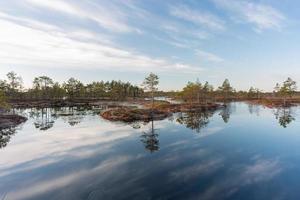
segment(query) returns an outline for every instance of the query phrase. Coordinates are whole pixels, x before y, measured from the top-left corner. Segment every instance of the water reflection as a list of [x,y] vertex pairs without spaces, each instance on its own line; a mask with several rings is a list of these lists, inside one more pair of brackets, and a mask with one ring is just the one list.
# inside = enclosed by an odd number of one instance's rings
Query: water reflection
[[91,107],[65,107],[61,108],[41,108],[43,109],[36,108],[32,108],[29,112],[29,118],[33,119],[34,121],[33,123],[36,129],[38,129],[42,131],[45,131],[53,127],[54,124],[56,120],[60,118],[66,123],[72,126],[79,125],[77,124],[81,123],[85,116],[98,114],[100,112],[97,108]]
[[277,108],[274,112],[275,117],[278,121],[278,122],[282,127],[287,128],[288,125],[296,119],[293,116],[292,107],[288,107],[290,108]]
[[52,116],[52,112],[54,112],[49,108],[47,108],[37,109],[34,108],[30,110],[29,115],[30,118],[34,119],[34,124],[35,128],[43,131],[47,130],[53,127],[54,123],[55,117]]
[[260,108],[260,106],[250,103],[248,105],[248,109],[250,114],[257,114],[255,115],[259,116]]
[[[33,108],[26,110],[15,110],[14,112],[22,115],[26,115],[29,119],[28,121],[32,121],[35,128],[40,131],[46,131],[54,127],[56,121],[61,118],[63,122],[67,123],[71,126],[75,126],[82,122],[85,117],[99,114],[101,108],[95,107],[64,107],[62,108]],[[9,127],[4,129],[4,128],[0,129],[0,148],[6,147],[9,142],[11,138],[16,132],[16,127]]]
[[16,132],[16,128],[14,127],[10,127],[6,128],[0,129],[0,149],[6,147],[9,142],[11,138],[11,136],[13,136]]
[[[225,125],[218,111],[215,115],[211,112],[195,113],[185,113],[174,115],[175,121],[180,120],[185,126],[180,125],[170,120],[155,121],[148,124],[136,123],[131,126],[107,121],[87,112],[88,120],[83,120],[73,128],[63,117],[78,116],[72,112],[59,110],[60,114],[49,116],[56,124],[48,132],[54,134],[35,134],[43,131],[32,128],[32,120],[28,120],[14,138],[14,144],[0,153],[0,199],[12,200],[67,199],[77,200],[84,199],[223,199],[243,200],[258,199],[295,199],[299,198],[300,166],[299,152],[300,134],[295,134],[299,129],[300,124],[295,123],[296,129],[290,128],[283,129],[279,127],[274,119],[274,113],[269,109],[261,109],[260,117],[254,117],[250,115],[246,104],[237,104],[237,112],[222,110],[226,119],[230,119],[230,126]],[[217,130],[220,134],[201,137],[197,134],[193,134],[184,126],[205,131]],[[279,116],[291,115],[296,117],[292,111],[276,110]],[[148,129],[141,136],[141,131],[146,125]],[[140,146],[144,144],[146,151]],[[198,127],[206,127],[205,130]]]
[[224,108],[223,108],[219,114],[222,118],[225,123],[228,123],[230,118],[230,116],[232,112],[232,104],[226,104]]
[[154,122],[152,119],[151,124],[151,126],[149,130],[144,132],[143,133],[141,137],[141,141],[144,145],[146,150],[147,150],[151,153],[155,152],[159,150],[159,134],[157,133],[157,129],[154,128]]
[[188,128],[194,130],[198,133],[200,133],[201,129],[205,127],[209,124],[209,119],[213,116],[214,112],[215,111],[205,111],[201,112],[196,112],[180,113],[179,116],[176,121],[181,124],[186,126]]

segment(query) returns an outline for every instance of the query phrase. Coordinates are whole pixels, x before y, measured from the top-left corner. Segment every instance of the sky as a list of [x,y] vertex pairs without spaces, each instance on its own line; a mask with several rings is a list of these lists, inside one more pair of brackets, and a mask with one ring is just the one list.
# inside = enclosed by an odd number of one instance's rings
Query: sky
[[252,86],[257,87],[265,91],[271,91],[277,82],[283,82],[288,76],[300,83],[300,13],[298,9],[300,5],[300,1],[296,0],[166,0],[52,0],[0,0],[0,79],[4,79],[7,72],[14,71],[22,76],[26,88],[31,86],[33,78],[37,76],[46,75],[57,81],[62,82],[71,77],[75,77],[85,83],[102,80],[106,81],[113,80],[129,81],[137,85],[141,84],[145,76],[151,72],[158,74],[160,78],[159,90],[179,90],[189,81],[194,81],[198,79],[202,82],[208,81],[217,88],[227,77],[237,90],[247,90]]

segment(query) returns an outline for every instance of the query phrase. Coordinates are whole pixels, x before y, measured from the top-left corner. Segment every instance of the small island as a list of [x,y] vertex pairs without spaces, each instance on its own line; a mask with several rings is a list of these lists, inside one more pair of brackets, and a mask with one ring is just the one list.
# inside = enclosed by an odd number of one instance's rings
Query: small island
[[173,104],[165,102],[155,105],[153,109],[145,104],[145,108],[125,107],[120,107],[108,109],[104,111],[100,114],[104,119],[112,121],[132,122],[139,121],[143,121],[147,122],[153,120],[161,120],[166,118],[170,116],[176,112],[198,112],[210,110],[215,110],[221,107],[224,107],[224,105],[218,104],[192,104],[194,105],[186,104]]

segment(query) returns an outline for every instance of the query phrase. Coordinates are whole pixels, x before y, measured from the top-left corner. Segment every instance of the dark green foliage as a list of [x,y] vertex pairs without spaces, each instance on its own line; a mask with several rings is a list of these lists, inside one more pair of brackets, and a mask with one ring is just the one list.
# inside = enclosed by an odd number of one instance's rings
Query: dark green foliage
[[34,78],[33,83],[33,87],[26,90],[23,89],[22,80],[16,73],[10,72],[7,76],[7,80],[0,80],[0,90],[3,93],[1,98],[7,97],[7,99],[16,101],[17,100],[25,99],[30,100],[52,100],[71,99],[69,100],[78,99],[102,99],[123,100],[127,98],[133,98],[141,97],[144,92],[142,88],[133,85],[128,82],[114,81],[107,82],[99,81],[85,84],[75,78],[71,78],[62,84],[61,84],[46,76],[41,76]]
[[3,108],[7,108],[8,107],[8,103],[7,102],[6,97],[3,91],[0,89],[0,109]]
[[203,84],[202,84],[198,81],[194,82],[188,82],[186,86],[185,86],[180,94],[180,95],[182,98],[184,100],[191,103],[194,102],[201,103],[205,102],[206,103],[213,98],[213,86],[208,83],[207,81]]
[[157,87],[159,83],[159,77],[155,74],[151,72],[145,79],[143,83],[144,87],[144,89],[150,92],[151,93],[152,103],[152,109],[154,105],[154,97],[155,93],[158,89]]

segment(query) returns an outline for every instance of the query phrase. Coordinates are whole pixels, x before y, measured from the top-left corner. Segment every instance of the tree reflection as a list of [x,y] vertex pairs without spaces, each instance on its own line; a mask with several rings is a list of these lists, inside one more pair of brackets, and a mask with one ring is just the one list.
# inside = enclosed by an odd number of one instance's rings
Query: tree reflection
[[[71,126],[74,126],[78,124],[83,120],[86,115],[94,115],[100,112],[97,110],[95,111],[90,108],[82,107],[78,107],[74,108],[70,107],[65,107],[63,108],[32,108],[28,111],[26,111],[26,113],[27,117],[33,120],[33,124],[35,128],[41,131],[46,131],[50,129],[54,126],[56,120],[60,118]],[[0,128],[0,149],[6,146],[9,142],[11,138],[16,132],[16,127],[6,127],[4,128]],[[18,113],[22,113],[25,114],[23,110],[17,110]]]
[[52,111],[51,108],[44,108],[40,109],[32,109],[30,113],[29,112],[30,117],[34,119],[34,124],[35,128],[36,128],[42,131],[45,131],[53,127],[55,120],[52,115]]
[[156,133],[156,129],[154,129],[154,123],[152,119],[151,123],[151,127],[149,131],[145,132],[143,132],[143,135],[141,137],[141,141],[144,145],[146,150],[147,150],[151,153],[155,152],[159,150],[159,144],[158,133]]
[[0,149],[6,147],[11,138],[11,136],[15,134],[16,130],[16,128],[14,127],[10,127],[8,128],[4,128],[0,129]]
[[248,104],[248,109],[250,114],[254,114],[254,113],[258,116],[259,116],[260,108],[258,105],[255,105],[251,103]]
[[65,120],[70,126],[74,126],[80,124],[83,120],[84,116],[74,116],[76,115],[72,116],[65,117],[65,118],[64,122]]
[[198,133],[200,133],[201,129],[205,127],[209,124],[209,118],[213,116],[214,112],[215,111],[204,111],[200,112],[195,112],[181,113],[181,115],[177,118],[177,122],[184,125],[188,128],[194,130]]
[[295,120],[296,119],[292,116],[292,112],[291,108],[279,108],[275,110],[274,114],[280,125],[281,126],[285,128],[287,128],[287,127],[291,122]]
[[68,125],[73,126],[77,125],[82,122],[85,116],[89,114],[92,115],[96,115],[100,111],[96,109],[95,111],[90,108],[84,107],[64,107],[62,108],[41,108],[43,109],[32,108],[29,113],[29,117],[35,121],[33,123],[35,127],[36,128],[42,131],[45,131],[53,127],[54,124],[57,119],[61,118],[64,122],[70,124]]
[[225,123],[228,123],[230,118],[231,113],[232,111],[231,104],[226,104],[224,108],[223,108],[219,114],[222,118]]
[[77,107],[79,108],[69,107],[64,109],[64,112],[63,112],[59,115],[62,116],[63,121],[67,123],[71,126],[73,126],[77,125],[82,122],[83,119],[86,114],[87,116],[87,110],[85,108]]

